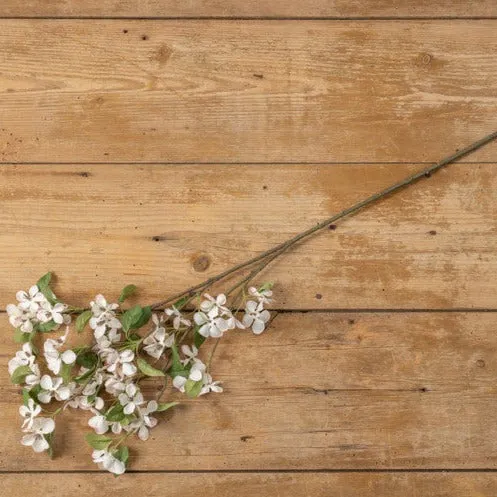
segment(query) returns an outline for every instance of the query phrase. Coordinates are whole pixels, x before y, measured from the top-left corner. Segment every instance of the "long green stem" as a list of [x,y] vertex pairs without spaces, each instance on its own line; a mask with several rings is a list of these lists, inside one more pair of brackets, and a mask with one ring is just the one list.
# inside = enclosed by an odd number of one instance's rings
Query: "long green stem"
[[392,194],[397,192],[423,178],[429,177],[435,172],[449,164],[473,152],[497,138],[497,131],[496,131],[466,147],[443,159],[437,163],[425,168],[382,190],[328,218],[320,222],[316,225],[304,231],[266,251],[242,263],[236,265],[229,269],[218,274],[167,299],[152,305],[152,309],[156,309],[177,300],[186,295],[190,295],[211,285],[216,282],[277,252],[286,250],[300,241],[321,230],[338,220],[356,213],[361,210]]

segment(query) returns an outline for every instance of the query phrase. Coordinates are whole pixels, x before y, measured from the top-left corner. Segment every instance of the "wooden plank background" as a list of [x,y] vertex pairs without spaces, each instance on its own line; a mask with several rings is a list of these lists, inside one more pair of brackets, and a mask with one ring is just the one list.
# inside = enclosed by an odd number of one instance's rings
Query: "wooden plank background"
[[[57,273],[57,293],[77,304],[89,301],[98,290],[114,297],[125,283],[137,283],[143,303],[159,300],[264,250],[399,179],[497,129],[496,3],[492,1],[284,1],[63,0],[27,1],[3,0],[0,6],[0,302],[3,309],[16,293],[50,268]],[[18,389],[10,384],[6,364],[15,351],[5,313],[1,313],[0,358],[0,481],[3,496],[58,495],[100,495],[104,486],[116,493],[140,492],[148,496],[232,495],[494,497],[497,493],[496,351],[497,143],[314,237],[268,268],[264,276],[277,282],[272,331],[257,337],[238,331],[221,342],[215,372],[227,392],[193,401],[166,415],[148,443],[133,443],[131,457],[134,472],[117,479],[101,472],[89,461],[89,450],[81,440],[88,428],[85,416],[63,416],[57,440],[57,457],[52,461],[19,446]]]
[[231,18],[236,17],[256,18],[265,17],[291,17],[314,18],[318,17],[347,18],[351,17],[368,18],[386,17],[397,18],[407,17],[424,18],[442,17],[463,18],[488,17],[497,15],[497,6],[493,0],[481,0],[470,2],[463,0],[440,0],[436,2],[429,0],[357,0],[308,0],[304,1],[274,0],[270,2],[262,0],[88,0],[28,0],[21,2],[14,0],[2,0],[0,7],[0,17],[89,17],[93,16],[108,17],[184,17],[188,18],[209,17]]
[[[1,161],[8,162],[180,162],[207,163],[226,162],[414,162],[435,161],[455,147],[470,143],[494,127],[497,104],[495,84],[497,40],[494,21],[287,21],[258,21],[0,20]],[[491,161],[497,152],[497,143],[471,156],[470,161]]]

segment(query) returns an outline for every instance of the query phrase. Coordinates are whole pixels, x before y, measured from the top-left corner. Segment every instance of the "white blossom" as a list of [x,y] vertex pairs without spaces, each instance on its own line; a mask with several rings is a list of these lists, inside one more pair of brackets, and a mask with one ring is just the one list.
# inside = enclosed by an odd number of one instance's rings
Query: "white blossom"
[[261,302],[258,303],[254,301],[247,301],[245,310],[245,314],[243,318],[243,324],[247,327],[251,327],[254,334],[259,334],[263,332],[265,328],[266,324],[270,320],[270,315],[269,311],[263,309],[263,303]]
[[206,293],[204,295],[205,299],[201,303],[199,308],[207,314],[211,309],[217,307],[222,315],[223,312],[229,312],[229,309],[225,305],[227,300],[225,294],[219,294],[218,296],[214,297]]
[[156,359],[159,359],[166,347],[171,347],[174,342],[174,335],[167,334],[164,326],[162,326],[162,321],[154,314],[152,317],[155,327],[154,331],[148,336],[143,340],[144,345],[143,349],[147,354]]
[[21,351],[16,352],[15,357],[10,360],[8,364],[8,369],[10,376],[19,366],[32,366],[36,358],[33,353],[31,344],[28,342],[23,344]]
[[196,358],[198,354],[198,348],[194,345],[190,346],[185,344],[181,346],[181,349],[182,353],[187,357],[180,362],[184,365],[186,365],[193,361],[197,360]]
[[31,366],[31,373],[26,376],[24,381],[26,385],[26,388],[30,389],[34,386],[39,384],[41,380],[41,375],[39,367],[35,362]]
[[32,426],[28,429],[24,429],[29,433],[24,436],[21,441],[22,445],[31,446],[35,452],[41,452],[50,448],[45,436],[53,432],[55,428],[55,423],[53,419],[49,418],[38,417],[33,420]]
[[69,400],[71,393],[72,385],[63,385],[63,379],[59,377],[55,377],[53,378],[48,375],[43,375],[40,382],[40,385],[42,389],[38,395],[38,399],[43,403],[49,403],[54,396],[57,401]]
[[124,382],[120,379],[113,376],[110,376],[105,382],[105,388],[106,392],[114,396],[117,396],[124,391],[126,386]]
[[205,372],[206,368],[205,364],[201,361],[197,359],[193,364],[189,372],[188,378],[179,375],[174,377],[173,382],[173,386],[179,390],[180,392],[185,393],[185,387],[188,380],[191,380],[195,382],[202,380],[203,376]]
[[[92,396],[97,392],[104,381],[104,376],[101,372],[97,371],[91,379],[83,386],[82,394],[86,396]],[[86,368],[81,369],[81,375],[87,372]]]
[[94,335],[97,340],[103,337],[108,330],[119,330],[122,326],[114,311],[119,307],[117,303],[108,304],[104,296],[100,294],[95,297],[95,301],[90,302],[91,313],[92,311],[92,317],[89,322],[90,327],[94,330]]
[[206,313],[200,310],[194,314],[194,320],[196,324],[200,326],[197,332],[206,338],[210,336],[216,338],[221,337],[230,327],[228,320],[219,315],[220,310],[218,306],[214,306]]
[[97,410],[95,415],[89,419],[88,424],[88,425],[94,429],[95,433],[99,434],[99,435],[103,434],[107,432],[109,428],[109,423],[106,419],[104,415],[100,414]]
[[214,298],[208,294],[204,294],[205,300],[201,302],[199,311],[194,314],[194,320],[196,324],[200,326],[198,332],[205,337],[213,337],[217,338],[222,336],[225,331],[237,328],[244,328],[243,324],[237,320],[228,307],[225,306],[226,302],[226,296],[221,294]]
[[98,464],[100,469],[104,469],[114,474],[119,475],[125,473],[125,464],[110,453],[106,450],[94,450],[92,454],[92,458],[94,463]]
[[257,298],[258,302],[262,302],[264,305],[269,304],[272,302],[272,298],[271,298],[273,294],[272,290],[268,289],[261,289],[259,290],[254,287],[249,287],[248,291],[251,296]]
[[71,320],[70,314],[63,314],[67,309],[66,305],[62,303],[57,303],[53,306],[47,301],[41,302],[41,304],[36,316],[39,321],[43,323],[46,323],[52,320],[58,325],[65,324],[69,324]]
[[203,385],[199,395],[204,395],[210,392],[220,393],[223,392],[223,388],[220,386],[220,382],[218,381],[212,381],[212,377],[209,373],[204,373],[202,378],[203,382]]
[[35,318],[34,314],[30,310],[25,310],[13,304],[9,304],[6,308],[7,313],[9,317],[9,321],[11,325],[15,328],[19,328],[23,333],[31,333],[33,330],[33,321]]
[[19,302],[18,306],[20,309],[34,313],[36,313],[42,303],[46,302],[46,298],[40,291],[37,285],[33,285],[27,292],[21,290],[16,293],[16,298]]
[[61,354],[58,349],[66,342],[67,333],[58,339],[47,339],[44,344],[44,356],[47,363],[47,367],[56,375],[60,372],[63,363],[69,365],[74,364],[76,360],[76,354],[71,350],[67,350]]
[[103,399],[100,397],[96,397],[92,400],[90,400],[90,397],[85,395],[77,395],[70,399],[67,403],[65,407],[69,407],[77,409],[86,410],[92,410],[94,409],[99,410],[103,408],[105,404]]
[[121,405],[124,407],[123,412],[128,415],[133,413],[137,407],[144,404],[144,399],[142,393],[138,389],[135,384],[129,383],[126,387],[124,392],[120,394],[118,398]]
[[123,424],[122,426],[120,422],[115,422],[111,423],[111,431],[115,434],[119,434],[121,433],[123,429]]
[[173,305],[171,308],[168,308],[164,311],[167,316],[173,319],[173,327],[175,330],[179,330],[181,325],[183,325],[188,327],[192,324],[191,323],[190,321],[183,317],[182,313]]
[[158,410],[158,405],[156,401],[152,400],[144,407],[139,407],[138,412],[139,416],[138,419],[130,423],[130,429],[137,430],[137,435],[141,440],[146,441],[149,437],[149,429],[155,427],[157,424],[158,420],[150,415]]
[[35,403],[33,399],[29,398],[26,405],[22,405],[19,409],[19,413],[24,419],[22,426],[24,428],[31,429],[34,421],[36,417],[41,411],[41,406]]
[[112,353],[106,357],[106,367],[107,371],[117,374],[119,377],[128,376],[133,376],[137,371],[137,369],[133,362],[135,355],[133,351],[128,349],[119,352],[112,348]]

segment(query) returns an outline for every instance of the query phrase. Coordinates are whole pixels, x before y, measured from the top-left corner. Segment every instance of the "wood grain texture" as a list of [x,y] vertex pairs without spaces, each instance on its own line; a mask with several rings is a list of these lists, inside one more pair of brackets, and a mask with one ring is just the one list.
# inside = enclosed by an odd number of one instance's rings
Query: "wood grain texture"
[[115,480],[111,475],[91,474],[73,474],[69,475],[51,474],[43,478],[38,475],[0,475],[0,481],[5,497],[36,497],[40,495],[55,496],[63,488],[65,493],[72,496],[101,497],[103,488],[111,488],[113,493],[124,495],[132,494],[140,491],[145,497],[162,497],[166,494],[172,497],[228,497],[235,495],[242,497],[270,497],[276,495],[283,497],[328,497],[332,496],[353,497],[494,497],[497,490],[497,476],[488,473],[434,474],[412,473],[380,474],[365,474],[346,473],[342,474],[151,474],[128,474]]
[[0,7],[0,16],[14,17],[19,16],[39,17],[46,16],[67,16],[71,17],[86,16],[121,17],[201,17],[218,16],[226,18],[235,17],[258,17],[262,16],[281,17],[409,17],[472,17],[497,16],[497,8],[493,0],[481,0],[469,2],[462,0],[442,0],[435,2],[428,0],[411,1],[407,0],[311,0],[301,1],[273,0],[269,2],[261,0],[122,0],[38,0],[2,0]]
[[[5,306],[20,288],[30,287],[35,277],[53,269],[58,277],[57,290],[62,299],[82,306],[100,291],[115,299],[124,285],[133,283],[139,286],[141,303],[159,301],[253,256],[419,169],[421,165],[357,165],[241,165],[225,166],[91,165],[3,166],[0,170],[0,259],[0,271],[10,276],[0,281],[0,303]],[[378,308],[431,309],[460,308],[495,308],[497,225],[497,164],[455,164],[426,180],[337,225],[335,230],[326,230],[283,256],[258,279],[276,281],[276,307],[282,309]]]
[[[182,405],[166,415],[147,443],[132,441],[130,459],[134,470],[231,470],[437,468],[497,468],[497,423],[494,413],[497,407],[495,313],[337,313],[288,313],[277,316],[271,331],[258,337],[242,332],[229,334],[221,341],[213,368],[213,375],[224,383],[225,393],[189,400],[180,395]],[[1,413],[0,469],[4,471],[48,470],[95,470],[89,456],[91,451],[82,440],[87,430],[88,413],[72,412],[61,417],[56,442],[57,458],[52,461],[43,455],[37,455],[19,444],[18,391],[3,374],[0,380]],[[8,360],[17,348],[7,332],[1,335],[0,369],[5,372]],[[2,314],[2,327],[8,330],[6,320]],[[151,383],[147,390],[153,394],[155,387]]]
[[[0,20],[0,162],[144,162],[306,162],[435,161],[459,146],[464,146],[496,129],[497,97],[495,90],[497,39],[495,35],[497,20],[470,21],[354,22],[306,21],[90,21]],[[496,160],[496,143],[470,157],[472,161]]]

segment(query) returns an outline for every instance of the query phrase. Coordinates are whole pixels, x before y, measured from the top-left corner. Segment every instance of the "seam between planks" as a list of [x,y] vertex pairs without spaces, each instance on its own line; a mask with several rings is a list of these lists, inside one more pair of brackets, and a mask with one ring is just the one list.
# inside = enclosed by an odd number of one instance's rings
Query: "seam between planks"
[[[425,165],[434,164],[436,161],[411,162],[413,161],[301,161],[289,162],[267,161],[234,162],[224,161],[211,161],[207,162],[191,161],[178,162],[156,161],[119,161],[115,162],[103,161],[84,161],[80,162],[76,161],[65,161],[51,162],[47,161],[39,162],[28,162],[24,161],[16,162],[0,162],[0,166],[84,166],[86,165],[91,166],[138,165],[187,166],[203,166],[207,165],[232,166],[238,165],[243,166],[278,165],[285,166],[318,165],[330,166],[343,165]],[[478,161],[460,161],[454,162],[454,164],[475,165],[486,164],[497,165],[497,158],[496,160]]]
[[[338,469],[278,469],[280,470],[266,469],[200,470],[127,470],[126,474],[293,474],[348,474],[362,473],[379,474],[412,473],[497,473],[497,468],[470,468],[466,469],[458,468],[404,468],[382,469],[371,468],[345,469],[336,468]],[[0,470],[0,475],[17,474],[103,474],[107,475],[108,471],[92,470],[15,470],[11,471],[5,470]]]
[[390,16],[368,16],[364,17],[358,16],[351,16],[347,17],[337,16],[320,16],[316,17],[296,16],[186,16],[0,16],[0,20],[109,20],[116,20],[120,21],[127,20],[168,21],[242,21],[334,21],[338,22],[347,21],[428,21],[468,21],[491,20],[497,20],[497,16],[404,16],[400,17]]

